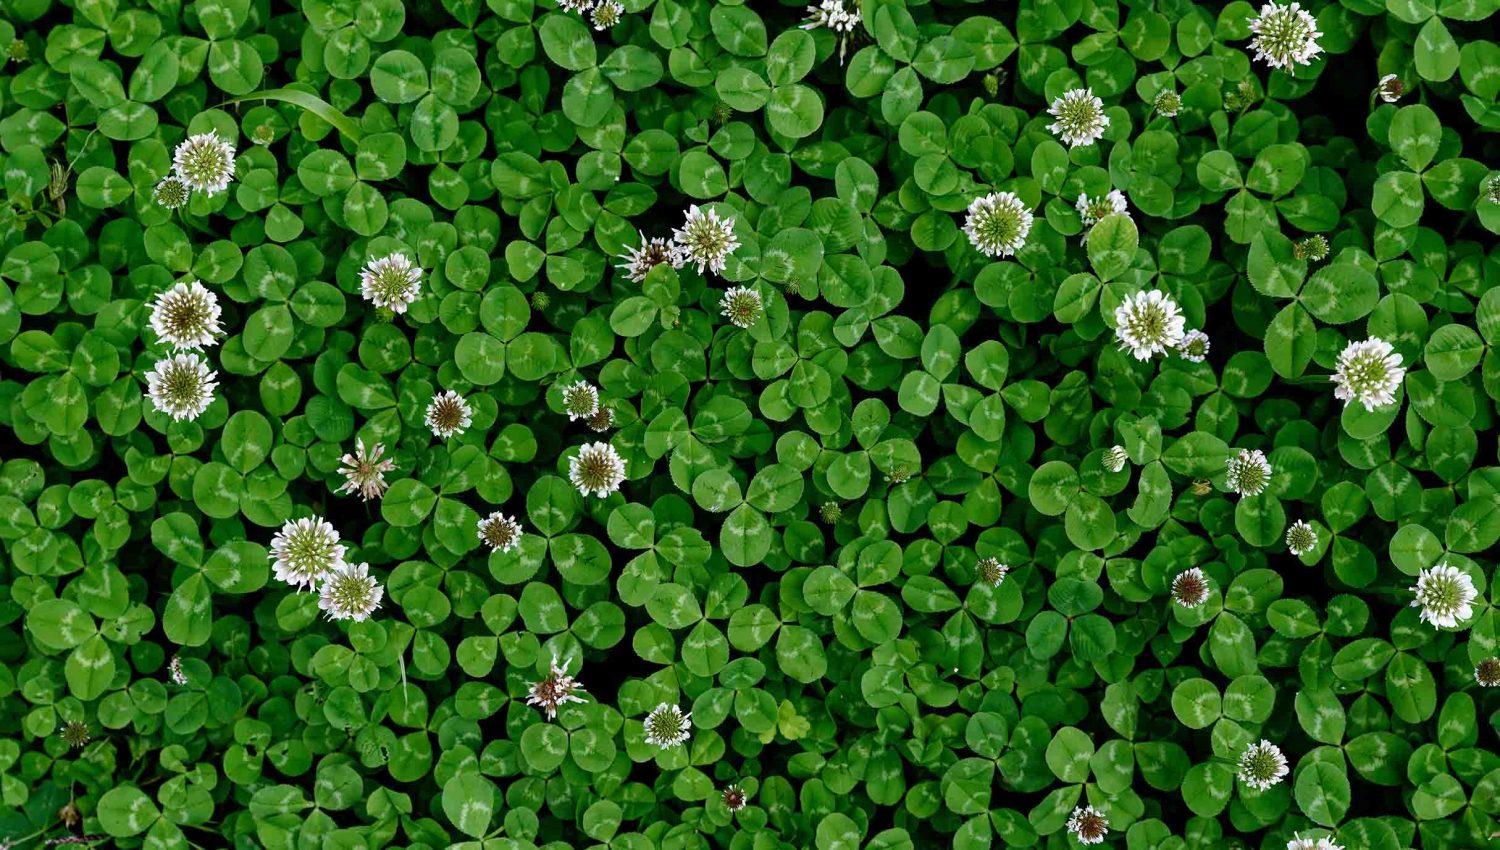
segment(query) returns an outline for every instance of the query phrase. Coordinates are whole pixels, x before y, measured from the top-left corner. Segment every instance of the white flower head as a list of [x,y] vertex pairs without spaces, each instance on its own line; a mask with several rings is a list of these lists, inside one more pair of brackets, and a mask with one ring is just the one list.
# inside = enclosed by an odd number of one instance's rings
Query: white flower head
[[1105,113],[1102,100],[1093,94],[1090,88],[1076,88],[1068,91],[1054,100],[1047,111],[1057,120],[1048,126],[1048,130],[1072,147],[1090,145],[1102,137],[1111,122]]
[[336,492],[345,493],[358,492],[363,500],[382,497],[388,487],[384,477],[385,473],[396,469],[395,463],[390,458],[383,458],[384,446],[378,442],[369,447],[357,438],[355,452],[342,455],[339,471],[346,479]]
[[599,407],[599,394],[597,389],[586,381],[580,380],[562,389],[562,400],[565,411],[568,415],[570,421],[589,418],[597,412]]
[[602,0],[593,8],[591,15],[593,26],[596,31],[603,31],[611,28],[619,22],[625,10],[624,6],[616,0]]
[[573,12],[581,14],[590,10],[594,6],[595,0],[558,0],[559,9],[565,12]]
[[188,680],[182,665],[179,655],[175,654],[171,657],[168,666],[168,677],[175,685],[184,686],[188,684]]
[[1381,78],[1377,85],[1377,92],[1382,101],[1388,103],[1395,103],[1401,98],[1405,91],[1404,85],[1397,74],[1388,74]]
[[478,536],[480,541],[488,545],[492,551],[509,552],[516,548],[522,535],[522,529],[519,521],[500,512],[493,512],[478,522]]
[[1278,747],[1267,740],[1262,739],[1259,743],[1251,744],[1238,760],[1238,777],[1248,786],[1258,791],[1263,791],[1279,783],[1289,772],[1287,760]]
[[1330,838],[1304,838],[1294,835],[1294,838],[1287,843],[1287,850],[1346,850],[1342,846],[1334,843]]
[[734,229],[734,219],[730,217],[721,217],[713,209],[705,210],[693,204],[686,214],[684,226],[673,231],[672,264],[678,268],[695,264],[700,275],[706,269],[716,274],[721,274],[725,267],[725,260],[739,245]]
[[1178,352],[1183,359],[1194,363],[1201,363],[1205,361],[1211,348],[1211,344],[1209,336],[1201,330],[1195,329],[1186,333],[1178,346]]
[[1129,460],[1128,453],[1122,445],[1115,445],[1106,450],[1102,458],[1102,464],[1107,471],[1114,473],[1122,472]]
[[861,14],[857,3],[846,4],[845,0],[823,0],[807,7],[808,20],[802,25],[803,29],[829,28],[840,34],[850,33],[861,22]]
[[611,444],[604,442],[594,442],[582,446],[577,454],[570,459],[569,479],[579,490],[582,495],[594,495],[602,499],[618,490],[625,479],[624,461]]
[[425,421],[434,435],[446,439],[462,433],[472,424],[472,409],[463,397],[453,391],[449,390],[437,394],[426,409]]
[[1077,197],[1076,208],[1085,226],[1091,226],[1106,216],[1112,214],[1124,214],[1128,216],[1128,207],[1127,200],[1121,192],[1112,189],[1105,195],[1093,199],[1083,192]]
[[1091,805],[1074,809],[1066,824],[1067,831],[1075,837],[1079,843],[1087,845],[1103,843],[1104,839],[1108,832],[1108,820],[1102,812]]
[[1179,113],[1182,103],[1180,95],[1169,89],[1158,92],[1153,101],[1153,107],[1157,113],[1166,118],[1173,118]]
[[270,548],[274,577],[296,588],[312,588],[327,575],[346,566],[344,559],[346,550],[340,542],[340,536],[330,523],[319,516],[288,521],[273,538]]
[[1289,552],[1293,555],[1299,557],[1311,551],[1316,547],[1318,540],[1316,529],[1304,520],[1297,520],[1288,530],[1285,537]]
[[1116,335],[1121,349],[1129,352],[1138,360],[1144,361],[1178,346],[1184,338],[1185,320],[1177,304],[1169,295],[1159,290],[1138,291],[1126,297],[1115,310]]
[[190,198],[190,188],[187,183],[175,174],[170,174],[157,184],[154,193],[155,201],[164,208],[175,210],[187,204]]
[[151,305],[150,325],[159,339],[175,347],[198,350],[214,344],[221,329],[219,322],[221,311],[216,295],[196,280],[180,282],[158,295]]
[[404,313],[412,302],[416,300],[420,293],[421,270],[403,253],[398,252],[370,262],[361,273],[361,286],[363,297],[376,306],[389,309],[396,313]]
[[585,703],[584,699],[573,692],[582,688],[577,679],[567,674],[565,669],[559,666],[558,661],[554,658],[547,676],[531,685],[526,704],[539,707],[549,721],[555,719],[559,706],[569,703]]
[[215,130],[207,133],[190,136],[178,145],[174,152],[173,161],[175,172],[189,187],[211,196],[226,190],[234,175],[235,165],[234,161],[235,151],[233,146],[219,137]]
[[1255,496],[1265,491],[1269,483],[1273,470],[1264,454],[1259,450],[1242,449],[1228,461],[1226,480],[1228,487],[1242,496]]
[[1473,614],[1472,604],[1479,596],[1470,576],[1465,572],[1444,562],[1435,566],[1419,572],[1417,583],[1412,589],[1414,596],[1410,606],[1420,608],[1419,620],[1430,623],[1436,628],[1452,628],[1471,618]]
[[1482,660],[1475,665],[1474,675],[1476,683],[1482,687],[1490,688],[1500,686],[1500,657],[1490,657]]
[[1396,391],[1404,379],[1406,371],[1402,365],[1402,356],[1387,342],[1378,338],[1370,338],[1360,342],[1350,342],[1339,355],[1332,379],[1335,384],[1334,398],[1343,400],[1347,406],[1351,401],[1359,401],[1369,411],[1394,402]]
[[731,812],[737,812],[742,810],[747,806],[748,798],[744,790],[736,784],[730,784],[723,789],[720,796],[726,808]]
[[155,409],[178,421],[197,419],[213,401],[217,374],[199,354],[184,352],[158,361],[146,375],[147,393]]
[[378,607],[383,596],[383,589],[369,573],[368,563],[346,564],[324,577],[319,596],[319,608],[325,612],[329,619],[363,621]]
[[1197,608],[1206,602],[1209,595],[1210,587],[1206,576],[1201,569],[1194,567],[1186,570],[1176,576],[1171,585],[1171,598],[1179,605],[1186,608]]
[[963,229],[972,245],[983,254],[993,257],[1006,257],[1014,255],[1024,244],[1033,222],[1033,216],[1016,194],[1007,191],[988,194],[972,201],[967,210],[967,216]]
[[663,749],[681,744],[687,741],[691,735],[690,713],[685,713],[675,704],[661,703],[649,713],[644,722],[646,742]]
[[1307,65],[1322,51],[1316,40],[1323,34],[1317,30],[1317,21],[1295,1],[1286,6],[1276,2],[1263,4],[1259,16],[1248,22],[1253,35],[1250,44],[1256,59],[1265,61],[1270,67],[1290,70],[1298,64]]
[[988,557],[980,560],[976,565],[976,572],[980,580],[992,587],[998,587],[1005,579],[1009,570],[1009,566],[998,559],[993,557]]
[[760,316],[763,306],[761,296],[755,289],[747,287],[733,287],[725,291],[719,305],[722,315],[735,326],[744,329],[751,327]]
[[600,405],[597,411],[585,421],[591,430],[601,433],[614,426],[614,415],[612,409],[605,405]]
[[658,237],[648,238],[638,231],[641,243],[640,247],[628,249],[626,254],[621,257],[625,262],[617,267],[626,273],[626,277],[633,282],[639,283],[645,280],[651,269],[660,264],[675,264],[673,249],[666,238]]

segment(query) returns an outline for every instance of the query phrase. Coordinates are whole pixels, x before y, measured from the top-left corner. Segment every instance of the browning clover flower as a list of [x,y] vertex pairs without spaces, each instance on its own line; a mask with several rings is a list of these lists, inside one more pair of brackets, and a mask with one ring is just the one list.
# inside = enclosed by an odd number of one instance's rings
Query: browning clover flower
[[599,410],[599,397],[598,390],[586,381],[580,380],[563,388],[562,393],[563,405],[570,421],[581,419],[586,419],[594,415]]
[[180,282],[158,295],[151,305],[150,325],[158,338],[174,347],[197,350],[214,344],[221,329],[219,322],[221,311],[216,295],[196,280]]
[[1313,550],[1316,546],[1318,540],[1316,530],[1309,524],[1302,520],[1297,520],[1288,530],[1285,538],[1288,549],[1291,554],[1299,557]]
[[170,174],[158,183],[154,191],[155,200],[162,207],[173,210],[179,209],[189,202],[191,190],[187,183],[175,174]]
[[691,735],[690,713],[685,713],[676,705],[661,703],[658,707],[651,711],[644,721],[646,742],[663,749],[681,744],[687,741]]
[[975,569],[980,580],[992,587],[998,587],[1004,580],[1009,570],[1008,566],[996,558],[989,557],[979,560]]
[[207,361],[195,353],[179,353],[158,361],[146,375],[147,393],[155,409],[178,421],[194,420],[213,402],[217,373],[208,367]]
[[490,547],[492,551],[509,552],[516,548],[522,535],[522,528],[517,519],[509,517],[500,512],[494,512],[478,521],[478,536],[481,541]]
[[1242,449],[1228,461],[1226,479],[1227,486],[1242,496],[1257,496],[1267,488],[1273,471],[1271,466],[1263,453],[1259,450],[1250,450]]
[[1103,454],[1102,464],[1109,472],[1116,473],[1123,471],[1129,459],[1126,449],[1121,445],[1114,445]]
[[1255,51],[1255,59],[1264,61],[1271,67],[1291,71],[1297,64],[1310,65],[1313,57],[1322,51],[1316,40],[1323,34],[1317,30],[1317,21],[1296,2],[1284,6],[1275,1],[1262,6],[1258,17],[1251,19],[1249,26],[1253,35],[1249,47]]
[[336,491],[342,493],[359,492],[363,500],[382,497],[388,487],[384,477],[385,473],[397,469],[393,461],[382,457],[384,450],[383,444],[377,443],[368,447],[357,437],[355,451],[342,456],[339,471],[347,480]]
[[88,724],[80,721],[70,720],[65,723],[60,731],[60,735],[70,748],[78,749],[88,743],[91,739],[91,730]]
[[1171,595],[1174,601],[1179,605],[1186,608],[1197,608],[1206,602],[1209,594],[1209,586],[1207,578],[1201,569],[1194,567],[1186,570],[1176,576],[1173,580],[1171,587]]
[[426,409],[425,421],[434,435],[444,440],[464,432],[472,422],[472,409],[463,397],[454,391],[448,390],[436,395]]
[[604,442],[595,442],[583,445],[578,453],[570,459],[569,477],[571,482],[577,487],[582,495],[594,495],[602,499],[618,490],[625,479],[624,461],[611,444]]
[[693,204],[687,213],[684,225],[673,232],[672,265],[678,269],[695,263],[700,274],[707,270],[719,275],[724,271],[726,258],[740,245],[734,233],[734,219],[730,217],[721,217],[712,209],[705,210]]
[[346,564],[326,576],[322,584],[318,602],[319,608],[326,613],[329,619],[362,622],[378,607],[383,595],[383,589],[369,573],[368,563]]
[[1144,361],[1178,346],[1184,338],[1185,319],[1175,301],[1167,294],[1159,290],[1137,292],[1127,296],[1115,310],[1116,335],[1121,349],[1129,352],[1138,360]]
[[1210,338],[1203,331],[1195,329],[1187,332],[1178,346],[1178,352],[1183,359],[1194,363],[1201,363],[1205,361],[1211,348]]
[[1287,760],[1278,747],[1265,739],[1250,745],[1240,758],[1238,764],[1238,775],[1241,781],[1257,791],[1263,791],[1279,783],[1289,772]]
[[345,548],[340,542],[340,536],[330,523],[320,517],[305,517],[287,522],[273,538],[270,548],[274,577],[296,588],[312,588],[327,575],[344,567]]
[[549,721],[555,719],[559,706],[569,703],[585,703],[584,699],[573,692],[583,687],[575,678],[567,674],[565,669],[559,666],[554,656],[547,676],[531,685],[526,703],[533,706],[538,706]]
[[719,304],[721,314],[735,326],[744,329],[751,327],[760,316],[762,311],[762,298],[756,290],[746,287],[732,287],[725,292]]
[[606,431],[614,425],[614,417],[613,410],[607,406],[601,405],[594,414],[587,418],[586,423],[590,429],[598,433]]
[[1402,365],[1402,358],[1389,343],[1379,338],[1373,337],[1360,342],[1350,342],[1339,355],[1332,379],[1335,385],[1334,398],[1344,401],[1346,406],[1352,401],[1358,401],[1369,411],[1393,403],[1396,392],[1404,379],[1406,372]]
[[1066,824],[1066,828],[1082,845],[1102,844],[1108,832],[1108,820],[1102,812],[1091,805],[1074,809]]
[[1088,88],[1076,88],[1068,91],[1054,100],[1047,111],[1057,120],[1048,126],[1048,130],[1072,147],[1091,145],[1103,136],[1110,123],[1110,119],[1105,113],[1102,101]]
[[1482,660],[1475,665],[1474,675],[1476,683],[1483,687],[1495,687],[1500,686],[1500,657],[1490,657]]
[[1411,588],[1415,596],[1410,606],[1420,608],[1419,620],[1430,623],[1436,628],[1453,628],[1473,617],[1472,603],[1477,599],[1478,594],[1470,576],[1465,572],[1444,562],[1432,567],[1420,571],[1416,585]]
[[721,794],[722,800],[726,808],[731,812],[737,812],[742,810],[746,807],[748,798],[744,790],[736,784],[730,784],[724,788]]
[[215,130],[207,133],[190,136],[178,145],[174,152],[173,163],[176,174],[191,188],[211,196],[226,190],[234,175],[235,165],[234,161],[235,151],[233,146],[219,137]]
[[405,313],[408,307],[420,294],[421,270],[403,253],[395,253],[370,262],[361,273],[361,289],[364,298],[375,306],[389,309],[396,313]]
[[1381,78],[1377,85],[1376,91],[1381,100],[1387,103],[1395,103],[1402,97],[1405,91],[1404,85],[1397,74],[1388,74]]
[[1013,192],[997,192],[973,200],[968,208],[966,221],[963,228],[971,244],[983,254],[993,257],[1006,257],[1014,255],[1024,244],[1033,223],[1033,215]]

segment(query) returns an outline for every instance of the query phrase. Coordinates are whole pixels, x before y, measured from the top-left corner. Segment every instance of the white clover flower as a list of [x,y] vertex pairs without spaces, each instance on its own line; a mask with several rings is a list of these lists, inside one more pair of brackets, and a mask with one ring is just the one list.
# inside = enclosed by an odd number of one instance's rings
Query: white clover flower
[[1258,791],[1263,791],[1280,782],[1289,772],[1287,760],[1278,747],[1267,740],[1262,739],[1258,744],[1251,744],[1238,760],[1238,777],[1248,786]]
[[1255,496],[1265,491],[1269,483],[1273,470],[1265,456],[1260,450],[1250,450],[1242,449],[1228,461],[1226,481],[1227,485],[1241,496]]
[[568,415],[570,421],[589,418],[597,412],[599,407],[599,397],[598,390],[586,381],[579,380],[562,389],[562,400],[565,411]]
[[1159,290],[1137,292],[1127,296],[1115,310],[1116,335],[1121,349],[1129,352],[1138,360],[1144,361],[1178,346],[1184,339],[1185,320],[1178,306],[1170,296]]
[[213,401],[217,374],[202,357],[195,353],[179,353],[158,361],[146,375],[147,393],[155,409],[178,421],[196,419]]
[[221,329],[219,322],[221,311],[216,295],[196,280],[179,283],[157,295],[151,306],[150,325],[159,339],[175,347],[198,350],[214,344]]
[[1109,472],[1116,473],[1121,472],[1125,467],[1129,459],[1126,449],[1121,445],[1114,445],[1103,454],[1102,464]]
[[558,6],[561,11],[568,12],[572,12],[581,14],[590,10],[594,6],[595,0],[558,0]]
[[972,245],[983,254],[993,257],[1006,257],[1014,255],[1024,244],[1033,223],[1033,216],[1017,195],[1011,192],[997,192],[973,200],[967,210],[967,217],[963,229]]
[[1186,333],[1178,346],[1178,352],[1183,359],[1194,363],[1201,363],[1205,361],[1211,348],[1210,338],[1202,330],[1194,329]]
[[404,313],[410,304],[418,298],[420,293],[421,270],[403,253],[396,253],[370,262],[361,273],[361,285],[363,297],[376,306],[389,309],[396,313]]
[[559,706],[569,703],[582,703],[586,701],[575,694],[583,686],[573,677],[568,675],[555,658],[551,663],[549,675],[530,686],[530,693],[526,701],[528,705],[539,706],[548,720],[555,719]]
[[820,28],[828,28],[843,35],[850,32],[861,22],[861,14],[857,4],[848,7],[844,0],[823,0],[807,7],[808,20],[802,24],[802,28],[808,30]]
[[187,685],[188,681],[179,656],[175,653],[171,658],[168,665],[168,678],[175,684],[181,686]]
[[1403,83],[1396,74],[1387,74],[1378,82],[1376,91],[1381,99],[1387,103],[1395,103],[1402,97],[1405,91]]
[[661,703],[644,720],[646,742],[663,749],[684,743],[690,738],[691,732],[690,713],[682,712],[678,706]]
[[326,576],[321,587],[318,603],[329,619],[363,621],[378,607],[383,595],[383,589],[369,573],[368,563],[346,564],[340,569],[336,569]]
[[1266,62],[1270,67],[1290,70],[1297,64],[1308,65],[1321,50],[1316,40],[1322,35],[1313,16],[1301,8],[1297,1],[1285,6],[1275,2],[1263,4],[1259,16],[1248,22],[1253,35],[1249,47],[1255,51],[1255,58]]
[[1176,576],[1171,585],[1171,596],[1178,605],[1187,608],[1197,608],[1206,602],[1209,595],[1210,587],[1206,576],[1201,569],[1194,567],[1186,570]]
[[1101,844],[1108,832],[1108,820],[1102,812],[1091,805],[1075,808],[1067,822],[1066,828],[1082,845]]
[[478,536],[480,541],[488,545],[492,551],[509,552],[516,548],[522,535],[522,528],[517,519],[509,517],[500,512],[493,512],[478,522]]
[[173,210],[178,209],[187,204],[190,198],[190,188],[187,183],[175,174],[170,174],[158,183],[154,191],[155,200],[162,207]]
[[730,784],[723,789],[720,796],[726,808],[731,812],[737,812],[743,810],[747,804],[748,798],[744,790],[736,784]]
[[472,409],[463,397],[454,391],[448,390],[436,395],[426,409],[426,423],[434,435],[444,439],[463,433],[472,424]]
[[626,273],[626,277],[633,282],[639,283],[644,281],[651,269],[660,264],[674,264],[673,250],[666,239],[659,237],[647,238],[638,231],[641,243],[640,247],[629,249],[621,258],[626,262],[616,267]]
[[1419,620],[1430,623],[1436,628],[1452,628],[1471,618],[1473,614],[1472,603],[1477,599],[1478,593],[1469,575],[1465,572],[1444,562],[1419,572],[1417,583],[1412,589],[1414,596],[1411,606],[1420,608]]
[[721,314],[735,326],[744,329],[751,327],[761,315],[763,305],[760,294],[754,289],[747,287],[732,287],[725,292],[719,304]]
[[1129,217],[1127,200],[1121,192],[1112,189],[1106,195],[1096,198],[1092,198],[1082,192],[1078,197],[1076,207],[1085,226],[1092,226],[1109,214],[1123,214]]
[[344,559],[346,549],[340,542],[340,536],[330,523],[319,516],[288,521],[273,538],[270,548],[274,577],[296,588],[312,588],[325,576],[346,566]]
[[1174,118],[1179,112],[1182,105],[1181,97],[1173,90],[1164,90],[1157,93],[1153,101],[1153,107],[1157,113],[1167,118]]
[[176,175],[190,187],[211,196],[226,190],[234,175],[235,166],[234,162],[235,150],[233,146],[219,137],[215,130],[207,133],[190,136],[178,145],[174,152],[173,162]]
[[583,445],[577,455],[571,458],[569,476],[572,483],[577,487],[582,495],[595,495],[602,499],[619,489],[625,478],[624,461],[611,444],[602,441]]
[[1297,520],[1287,531],[1285,539],[1290,553],[1295,556],[1299,557],[1311,551],[1316,547],[1318,540],[1316,530],[1304,520]]
[[1474,677],[1477,684],[1487,688],[1500,686],[1500,657],[1490,657],[1480,661],[1475,667]]
[[384,450],[383,444],[377,443],[368,447],[357,437],[355,452],[342,455],[339,471],[347,480],[336,491],[342,493],[359,492],[363,500],[382,497],[387,489],[384,474],[397,469],[393,461],[382,457]]
[[989,557],[979,560],[976,566],[976,571],[979,579],[992,587],[998,587],[1005,579],[1009,571],[1009,567],[996,558]]
[[1312,839],[1299,837],[1294,834],[1294,838],[1287,843],[1287,850],[1346,850],[1342,846],[1334,843],[1331,839],[1325,838]]
[[593,9],[591,13],[594,30],[603,31],[609,29],[617,24],[625,11],[624,6],[616,0],[601,0]]
[[601,433],[613,426],[614,422],[614,415],[612,409],[602,404],[595,413],[586,420],[586,423],[591,430]]
[[1054,100],[1047,111],[1057,120],[1048,126],[1048,130],[1072,147],[1090,145],[1102,137],[1110,122],[1101,100],[1093,94],[1090,88],[1076,88],[1068,91]]
[[725,267],[725,259],[740,245],[734,233],[734,219],[730,217],[720,217],[713,209],[705,210],[693,204],[687,212],[684,226],[673,231],[672,264],[678,269],[695,263],[700,274],[706,269],[716,274],[721,274]]
[[1339,355],[1332,380],[1335,384],[1334,397],[1343,401],[1347,405],[1356,399],[1369,411],[1394,402],[1396,393],[1407,371],[1402,367],[1402,358],[1387,341],[1373,337],[1360,342],[1350,342]]

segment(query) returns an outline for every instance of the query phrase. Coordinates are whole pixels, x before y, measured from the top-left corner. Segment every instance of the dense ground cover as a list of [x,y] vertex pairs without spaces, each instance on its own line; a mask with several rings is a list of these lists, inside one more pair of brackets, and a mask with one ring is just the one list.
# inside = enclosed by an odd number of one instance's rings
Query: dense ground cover
[[0,847],[815,849],[1074,847],[1378,850],[1484,847],[1500,833],[1500,615],[1493,606],[1500,500],[1495,399],[1500,399],[1500,58],[1493,0],[1310,0],[1303,6],[1157,0],[723,2],[719,0],[69,0],[0,0],[0,828]]

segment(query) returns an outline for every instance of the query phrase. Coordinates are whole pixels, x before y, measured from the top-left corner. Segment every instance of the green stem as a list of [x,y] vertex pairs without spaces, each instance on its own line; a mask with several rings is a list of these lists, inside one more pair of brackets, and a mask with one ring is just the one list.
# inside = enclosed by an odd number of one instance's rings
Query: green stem
[[351,142],[358,144],[361,140],[363,134],[357,123],[324,100],[313,94],[298,89],[280,88],[260,91],[224,102],[225,106],[248,101],[265,100],[274,100],[297,106],[313,114],[335,128]]

